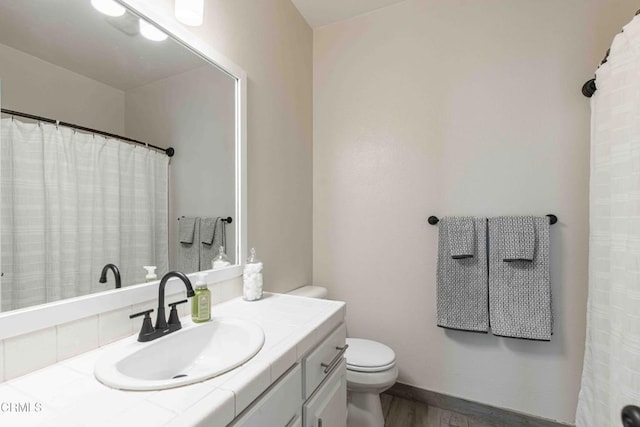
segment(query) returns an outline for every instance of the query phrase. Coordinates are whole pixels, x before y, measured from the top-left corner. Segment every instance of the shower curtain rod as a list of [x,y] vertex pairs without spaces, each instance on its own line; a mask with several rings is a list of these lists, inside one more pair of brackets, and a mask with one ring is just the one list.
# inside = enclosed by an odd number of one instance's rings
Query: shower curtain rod
[[[582,88],[582,94],[586,97],[591,98],[597,90],[596,81],[595,77],[585,82]],[[605,56],[599,65],[600,66],[606,63],[608,59],[610,52],[610,47],[606,52]],[[640,10],[637,10],[634,16],[640,15]]]
[[163,152],[168,156],[172,158],[175,153],[174,148],[170,147],[166,149],[150,144],[130,138],[102,131],[81,126],[48,118],[43,117],[20,112],[2,108],[0,112],[8,115],[22,117],[41,122],[45,122],[82,131],[118,139],[150,147]]

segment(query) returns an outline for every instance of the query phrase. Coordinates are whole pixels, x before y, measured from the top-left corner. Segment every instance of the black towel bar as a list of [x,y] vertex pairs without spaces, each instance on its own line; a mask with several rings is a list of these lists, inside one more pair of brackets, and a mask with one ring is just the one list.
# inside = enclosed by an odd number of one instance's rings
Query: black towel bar
[[[221,218],[221,222],[222,221],[228,224],[231,224],[233,220],[232,221],[232,217],[228,216],[230,217],[225,218]],[[184,218],[184,216],[177,218],[178,222],[181,218]]]
[[[549,218],[550,225],[556,224],[558,222],[558,218],[556,215],[552,214],[547,214],[546,216],[550,217]],[[438,217],[434,216],[430,216],[428,219],[428,223],[431,225],[435,225],[440,221]]]

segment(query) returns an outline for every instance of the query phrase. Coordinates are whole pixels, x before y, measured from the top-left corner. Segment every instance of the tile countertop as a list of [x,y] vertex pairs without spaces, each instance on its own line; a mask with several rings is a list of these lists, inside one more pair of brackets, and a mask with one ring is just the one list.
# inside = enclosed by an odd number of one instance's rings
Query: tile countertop
[[213,426],[225,426],[295,363],[344,320],[346,303],[278,294],[266,294],[262,300],[250,302],[238,298],[211,307],[213,319],[224,316],[254,320],[264,329],[265,344],[256,356],[243,365],[225,374],[200,383],[161,391],[123,391],[110,388],[97,381],[93,374],[94,363],[106,349],[119,345],[120,341],[0,384],[0,425],[5,426],[123,426],[191,426],[203,423]]

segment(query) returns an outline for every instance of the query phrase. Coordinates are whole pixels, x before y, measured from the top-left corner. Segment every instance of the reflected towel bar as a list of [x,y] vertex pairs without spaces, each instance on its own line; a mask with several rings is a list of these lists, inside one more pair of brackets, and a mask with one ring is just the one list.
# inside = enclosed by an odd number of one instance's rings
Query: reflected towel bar
[[[228,224],[231,224],[233,220],[232,221],[232,217],[228,216],[230,217],[225,218],[221,218],[221,221]],[[177,218],[178,222],[181,218],[184,218],[184,216]]]
[[[545,216],[549,217],[550,226],[551,225],[555,224],[558,222],[558,218],[556,215],[552,214],[548,214]],[[428,219],[428,223],[431,225],[435,225],[440,221],[438,217],[434,216],[430,216]]]

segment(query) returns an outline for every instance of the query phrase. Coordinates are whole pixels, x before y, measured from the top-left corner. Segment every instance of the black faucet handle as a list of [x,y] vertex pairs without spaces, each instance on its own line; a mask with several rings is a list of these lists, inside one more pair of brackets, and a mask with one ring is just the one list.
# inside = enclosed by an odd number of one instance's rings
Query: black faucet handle
[[167,304],[171,307],[168,323],[169,326],[174,325],[180,326],[181,328],[181,322],[180,322],[176,306],[180,304],[182,304],[188,302],[188,301],[189,300],[185,299],[183,300]]
[[183,300],[167,304],[173,309],[178,305],[188,302],[188,299],[185,299]]
[[144,315],[142,326],[138,336],[138,342],[145,342],[151,340],[154,334],[155,330],[150,317],[150,313],[154,311],[153,308],[145,311],[133,314],[129,316],[132,319]]
[[145,311],[144,311],[130,315],[130,319],[132,319],[140,316],[145,315],[145,317],[149,317],[150,313],[151,313],[155,310],[154,309],[150,309]]

